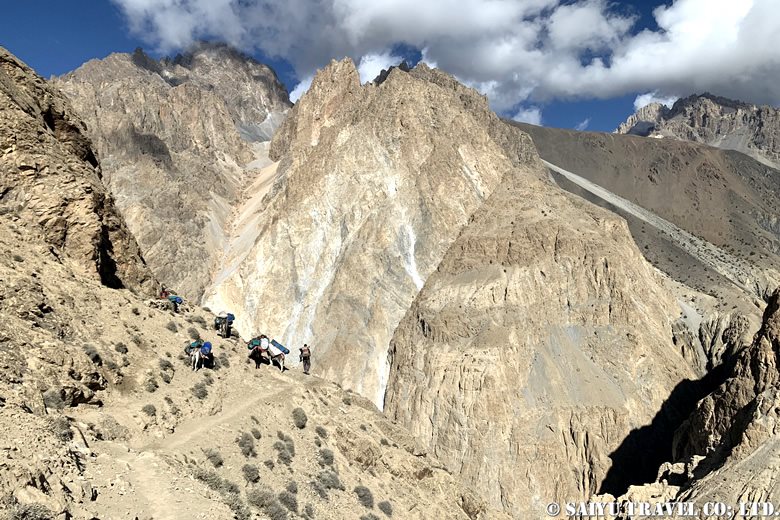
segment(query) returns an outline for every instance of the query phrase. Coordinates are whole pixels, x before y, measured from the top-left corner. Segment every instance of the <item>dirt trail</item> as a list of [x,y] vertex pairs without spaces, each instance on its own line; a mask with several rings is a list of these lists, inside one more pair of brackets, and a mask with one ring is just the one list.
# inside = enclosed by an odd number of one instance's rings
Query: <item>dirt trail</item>
[[751,295],[761,297],[761,288],[766,285],[765,276],[751,264],[734,256],[711,243],[684,230],[672,223],[628,200],[623,198],[576,174],[543,160],[542,162],[549,168],[585,190],[614,206],[658,229],[672,239],[675,243],[689,254],[729,280],[736,286]]

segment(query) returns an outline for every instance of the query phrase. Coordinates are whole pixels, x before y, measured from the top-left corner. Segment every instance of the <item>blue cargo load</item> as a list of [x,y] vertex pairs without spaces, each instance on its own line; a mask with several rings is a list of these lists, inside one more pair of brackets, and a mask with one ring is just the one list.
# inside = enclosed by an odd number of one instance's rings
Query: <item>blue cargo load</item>
[[286,355],[290,352],[285,346],[275,340],[271,340],[271,344],[277,348],[281,351]]

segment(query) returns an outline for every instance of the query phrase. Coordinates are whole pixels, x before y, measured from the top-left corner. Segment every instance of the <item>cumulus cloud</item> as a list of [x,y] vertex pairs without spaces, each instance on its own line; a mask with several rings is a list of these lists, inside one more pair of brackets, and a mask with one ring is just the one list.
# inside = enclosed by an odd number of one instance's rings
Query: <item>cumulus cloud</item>
[[539,126],[542,126],[542,112],[540,108],[532,106],[533,107],[522,107],[517,110],[512,117],[512,120],[519,122],[523,122]]
[[636,111],[652,103],[659,103],[671,108],[675,102],[680,98],[676,96],[665,96],[661,95],[656,91],[643,94],[636,97],[634,101],[634,107]]
[[389,52],[386,52],[378,54],[367,54],[361,57],[358,66],[358,70],[361,82],[364,83],[372,81],[380,74],[382,70],[387,69],[392,66],[397,65],[404,59]]
[[586,118],[575,126],[576,131],[583,131],[587,129],[590,123],[590,118]]
[[267,55],[287,59],[301,78],[307,78],[331,59],[347,56],[364,65],[365,78],[379,66],[387,65],[397,44],[404,44],[421,50],[425,63],[434,64],[487,94],[494,108],[505,113],[519,112],[521,106],[538,105],[553,99],[606,98],[630,93],[659,92],[658,96],[671,97],[706,91],[754,102],[776,104],[780,102],[780,54],[775,51],[774,38],[780,31],[777,0],[675,0],[661,4],[653,13],[658,30],[636,30],[636,15],[623,5],[604,0],[356,0],[113,0],[125,14],[131,29],[161,51],[174,51],[202,38],[218,38],[249,51],[260,49]]
[[309,75],[299,82],[292,90],[289,95],[290,101],[296,103],[300,98],[310,87],[313,80],[313,75]]

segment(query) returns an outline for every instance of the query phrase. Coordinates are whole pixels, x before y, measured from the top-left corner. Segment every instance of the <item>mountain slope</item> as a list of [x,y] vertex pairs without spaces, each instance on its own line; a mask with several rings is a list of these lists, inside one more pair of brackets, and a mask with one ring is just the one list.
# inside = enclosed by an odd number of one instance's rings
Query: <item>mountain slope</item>
[[297,103],[271,143],[271,157],[278,160],[275,183],[263,200],[253,200],[239,212],[247,217],[236,233],[206,303],[212,308],[235,308],[239,325],[247,332],[274,335],[295,350],[304,343],[312,343],[319,360],[314,367],[315,372],[382,404],[389,366],[387,351],[391,334],[429,274],[433,271],[454,238],[511,167],[534,153],[528,139],[501,124],[483,97],[444,74],[420,65],[409,73],[394,68],[380,85],[361,85],[355,65],[349,60],[333,62],[316,76],[308,93]]
[[624,221],[539,179],[546,168],[537,160],[508,172],[448,251],[393,334],[391,375],[386,400],[386,413],[420,437],[445,464],[469,484],[483,490],[491,506],[502,507],[515,518],[540,518],[547,503],[584,500],[601,489],[624,486],[636,479],[651,478],[671,447],[670,433],[684,417],[659,412],[665,407],[684,408],[696,392],[679,392],[685,381],[697,379],[679,347],[672,344],[672,327],[681,310],[663,278],[647,264],[633,242]]
[[774,168],[780,168],[780,109],[768,106],[759,106],[707,94],[694,95],[678,100],[671,109],[656,103],[643,108],[618,127],[616,133],[671,138],[702,143],[724,149],[742,152]]
[[152,269],[160,280],[191,299],[198,300],[209,283],[228,233],[233,208],[241,199],[267,157],[266,147],[259,142],[269,139],[289,107],[287,92],[269,68],[223,45],[203,44],[174,59],[153,60],[139,49],[132,54],[114,54],[103,60],[92,60],[73,72],[57,80],[56,84],[69,96],[78,112],[87,124],[88,132],[96,144],[109,188]]
[[[116,285],[144,289],[152,278],[140,259],[120,216],[115,215],[99,179],[91,143],[77,132],[82,126],[64,97],[3,49],[0,53],[0,144],[5,174],[17,182],[4,188],[0,204],[0,377],[0,455],[0,518],[212,518],[218,520],[260,518],[375,518],[377,514],[406,518],[499,519],[507,517],[489,509],[475,492],[466,489],[402,429],[381,416],[370,402],[320,379],[263,365],[259,370],[245,363],[246,350],[239,340],[218,338],[210,326],[213,315],[186,305],[175,315],[162,303]],[[181,348],[197,336],[214,343],[215,368],[192,372]],[[99,262],[106,257],[117,262],[111,278]],[[47,218],[54,206],[63,211],[56,227]]]
[[[722,250],[722,257],[735,257],[738,263],[746,263],[762,275],[749,280],[748,295],[768,296],[780,281],[777,267],[780,263],[780,217],[775,202],[780,196],[780,185],[775,181],[780,173],[739,153],[719,150],[699,144],[670,140],[645,139],[633,136],[572,131],[512,123],[530,134],[542,158],[559,167],[569,170],[672,223],[682,229]],[[698,290],[731,300],[745,296],[734,296],[733,284],[717,272],[693,258],[677,244],[625,212],[619,212],[628,220],[633,236],[649,260],[676,279]],[[556,174],[556,181],[564,188],[599,204],[605,204]]]

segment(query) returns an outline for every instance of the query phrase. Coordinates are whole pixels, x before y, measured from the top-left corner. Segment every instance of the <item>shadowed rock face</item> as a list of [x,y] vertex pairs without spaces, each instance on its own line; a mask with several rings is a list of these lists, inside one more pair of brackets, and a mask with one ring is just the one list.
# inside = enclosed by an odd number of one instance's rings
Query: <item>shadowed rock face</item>
[[642,108],[619,126],[616,132],[655,137],[667,137],[698,142],[721,148],[740,151],[775,168],[780,167],[780,110],[767,106],[758,106],[707,94],[690,96],[677,101],[671,109],[656,103]]
[[491,504],[502,506],[517,519],[542,516],[546,502],[583,499],[600,490],[609,470],[619,463],[635,465],[654,450],[650,445],[634,446],[625,458],[617,450],[631,431],[645,425],[651,439],[671,427],[666,418],[653,419],[677,384],[695,375],[671,341],[671,324],[679,309],[657,273],[645,262],[632,240],[624,221],[539,179],[543,167],[536,161],[510,171],[449,249],[396,330],[392,342],[391,377],[385,402],[387,414],[419,436],[448,467],[470,484],[481,489]]
[[302,343],[313,343],[317,358],[314,371],[361,393],[381,406],[389,369],[387,351],[392,331],[457,234],[515,163],[533,155],[529,140],[521,133],[507,127],[489,110],[486,99],[444,74],[421,65],[408,73],[395,68],[380,85],[361,85],[353,62],[333,62],[318,74],[306,95],[297,103],[271,143],[271,158],[279,160],[278,180],[246,228],[254,231],[253,247],[226,259],[206,302],[212,308],[237,309],[239,328],[247,334],[267,331],[296,350]]
[[210,280],[223,247],[232,209],[243,196],[243,191],[254,177],[245,167],[263,154],[255,143],[268,140],[290,106],[287,94],[271,69],[223,45],[201,44],[184,55],[157,61],[138,50],[131,54],[114,54],[102,60],[93,60],[55,82],[71,99],[75,107],[86,122],[89,134],[97,145],[107,184],[130,228],[136,236],[148,263],[160,280],[191,299],[199,299]]
[[37,226],[55,255],[75,262],[80,268],[112,288],[125,287],[140,291],[153,290],[152,277],[139,253],[138,246],[114,207],[114,202],[102,184],[100,167],[90,141],[85,135],[83,123],[77,118],[65,97],[4,49],[0,48],[0,168],[3,174],[0,180],[0,209],[4,215],[14,215],[25,226]]

